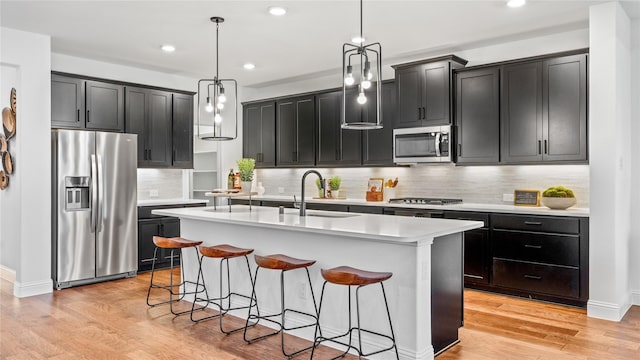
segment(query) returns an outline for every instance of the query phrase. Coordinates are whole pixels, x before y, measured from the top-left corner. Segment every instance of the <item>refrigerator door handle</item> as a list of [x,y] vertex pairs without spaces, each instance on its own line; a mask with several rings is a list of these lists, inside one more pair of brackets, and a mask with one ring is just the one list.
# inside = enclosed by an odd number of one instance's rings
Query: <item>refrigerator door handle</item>
[[96,229],[98,202],[98,187],[96,155],[91,155],[91,231],[95,233]]
[[96,159],[98,174],[97,178],[98,184],[99,196],[98,194],[97,218],[97,222],[96,226],[97,228],[97,232],[101,232],[103,227],[103,218],[102,220],[103,215],[104,201],[105,201],[104,196],[104,177],[102,159],[102,155],[96,155]]

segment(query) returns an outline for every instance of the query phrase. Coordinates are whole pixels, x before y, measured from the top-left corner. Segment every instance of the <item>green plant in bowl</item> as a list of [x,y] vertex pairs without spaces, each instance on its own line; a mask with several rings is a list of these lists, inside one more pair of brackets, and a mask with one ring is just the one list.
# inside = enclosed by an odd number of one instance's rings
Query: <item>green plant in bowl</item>
[[572,190],[562,186],[557,186],[555,187],[551,187],[545,190],[542,195],[542,204],[552,209],[566,209],[576,204],[575,196]]
[[330,178],[330,189],[333,191],[339,190],[340,188],[341,182],[341,178],[338,176],[334,176]]
[[255,159],[251,158],[243,158],[238,160],[237,159],[237,163],[240,175],[241,181],[248,182],[253,180],[253,174],[255,166]]

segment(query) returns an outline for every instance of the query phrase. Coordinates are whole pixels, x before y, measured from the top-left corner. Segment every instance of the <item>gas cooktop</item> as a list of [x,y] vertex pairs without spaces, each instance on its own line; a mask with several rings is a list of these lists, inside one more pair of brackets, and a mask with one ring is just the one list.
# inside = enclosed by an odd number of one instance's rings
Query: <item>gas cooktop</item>
[[435,198],[398,198],[394,199],[390,199],[388,203],[397,203],[412,204],[435,205],[443,205],[460,204],[464,201],[461,199],[457,199]]

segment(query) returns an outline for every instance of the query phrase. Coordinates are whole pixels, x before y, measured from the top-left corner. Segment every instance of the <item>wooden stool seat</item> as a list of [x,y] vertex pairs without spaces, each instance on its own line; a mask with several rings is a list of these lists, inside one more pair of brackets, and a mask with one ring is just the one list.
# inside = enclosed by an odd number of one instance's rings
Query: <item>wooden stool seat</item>
[[384,281],[388,279],[393,275],[389,272],[376,272],[366,271],[346,266],[341,266],[330,269],[321,269],[321,274],[326,281],[331,283],[343,285],[368,285]]
[[220,244],[222,245],[208,246],[202,246],[199,248],[202,255],[207,257],[214,258],[233,258],[247,255],[253,252],[255,249],[247,249],[235,247],[227,244]]
[[180,237],[168,238],[157,236],[153,236],[153,242],[156,246],[160,248],[175,249],[194,247],[202,244],[202,241],[194,241],[185,239]]
[[301,268],[305,268],[311,266],[317,262],[314,260],[307,260],[299,259],[280,254],[273,254],[275,255],[262,256],[254,255],[256,264],[261,267],[269,269],[280,270],[284,270],[284,271]]

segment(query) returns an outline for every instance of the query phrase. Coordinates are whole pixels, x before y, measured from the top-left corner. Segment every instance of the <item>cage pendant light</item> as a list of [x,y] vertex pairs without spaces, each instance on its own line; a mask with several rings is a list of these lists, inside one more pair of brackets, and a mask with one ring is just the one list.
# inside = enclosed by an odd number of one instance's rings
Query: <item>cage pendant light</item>
[[[383,128],[382,120],[381,81],[381,45],[377,42],[365,45],[363,33],[363,1],[360,0],[360,36],[358,45],[343,43],[342,70],[343,81],[342,92],[343,102],[341,120],[341,129],[367,130]],[[375,107],[370,106],[371,102],[375,102]]]
[[203,140],[220,141],[235,140],[237,137],[238,128],[237,123],[238,116],[237,93],[237,82],[233,79],[221,79],[219,76],[219,25],[224,22],[224,18],[220,17],[211,17],[210,20],[216,24],[216,73],[214,79],[202,79],[198,81],[198,98],[197,137]]

